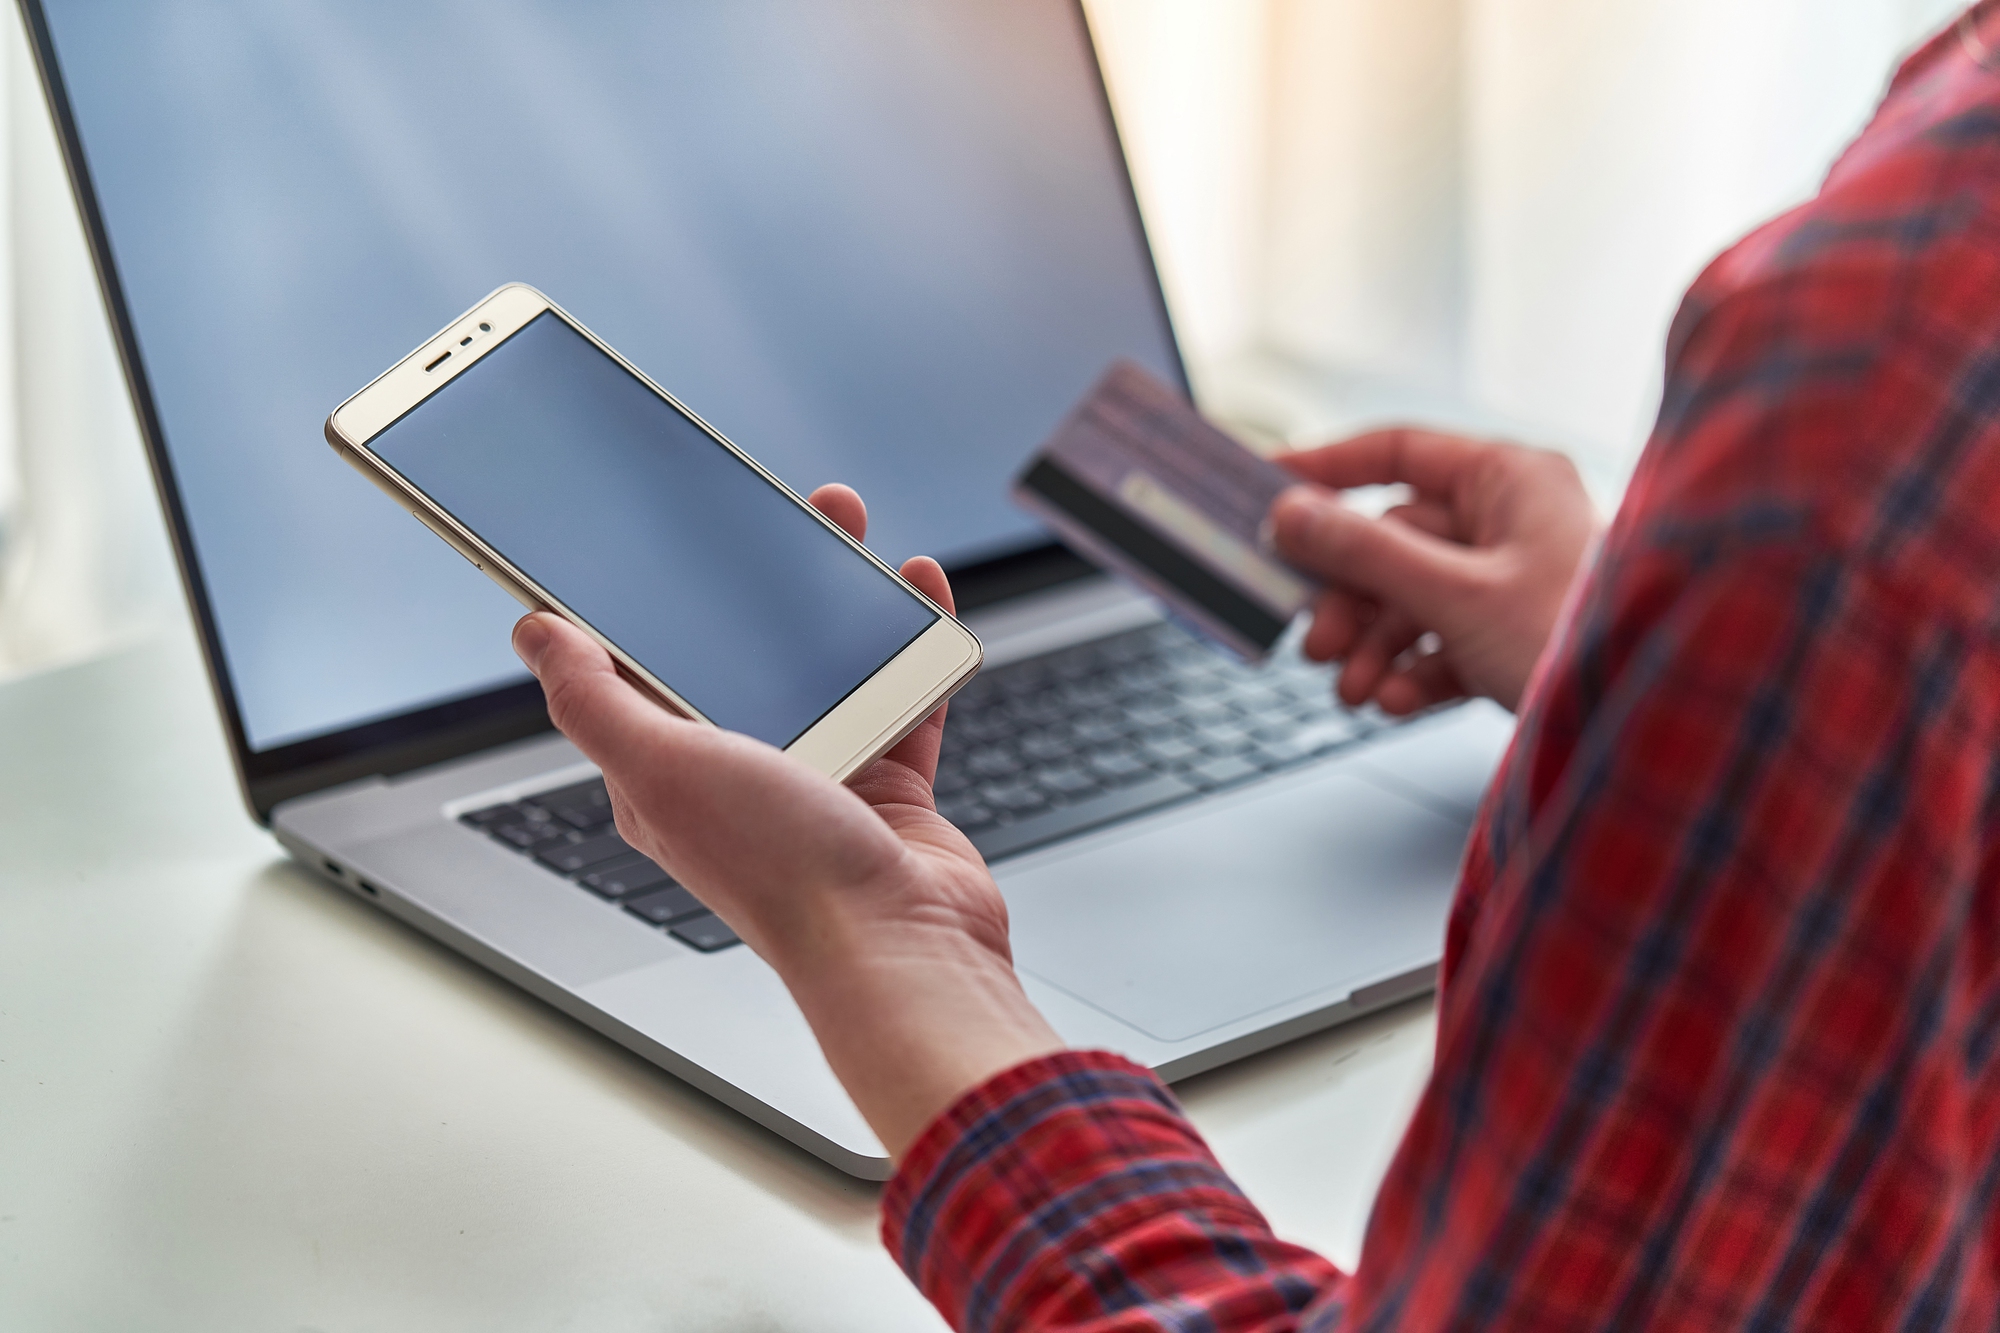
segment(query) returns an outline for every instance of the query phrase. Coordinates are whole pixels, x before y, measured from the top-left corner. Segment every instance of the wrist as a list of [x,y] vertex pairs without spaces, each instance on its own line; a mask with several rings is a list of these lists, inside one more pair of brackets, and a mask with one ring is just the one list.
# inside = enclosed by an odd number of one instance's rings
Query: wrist
[[1026,995],[1006,953],[1003,925],[996,944],[986,930],[933,907],[889,917],[869,905],[862,911],[826,911],[809,932],[800,932],[773,961],[814,1031],[832,1068],[891,1154],[899,1158],[924,1127],[964,1095],[1007,1069],[1065,1046]]

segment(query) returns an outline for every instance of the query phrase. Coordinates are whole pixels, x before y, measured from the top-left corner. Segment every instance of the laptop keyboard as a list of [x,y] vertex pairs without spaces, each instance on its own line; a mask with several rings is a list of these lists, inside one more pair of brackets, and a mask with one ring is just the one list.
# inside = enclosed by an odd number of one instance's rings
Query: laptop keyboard
[[1292,656],[1253,668],[1223,656],[1173,625],[1159,624],[983,672],[952,700],[936,785],[939,811],[962,829],[989,860],[1317,758],[1396,724],[1377,710],[1351,711],[1335,702],[1327,670]]
[[[994,859],[1327,755],[1396,723],[1378,712],[1347,710],[1333,699],[1327,671],[1294,658],[1251,668],[1224,657],[1172,625],[1159,624],[983,672],[953,699],[936,784],[938,811],[966,832],[985,857]],[[741,942],[688,891],[617,835],[603,779],[593,779],[463,815],[459,820],[692,948],[710,953]]]
[[598,778],[462,815],[459,822],[500,842],[645,923],[702,952],[713,952],[741,942],[732,930],[656,864],[626,844],[616,831],[605,783]]

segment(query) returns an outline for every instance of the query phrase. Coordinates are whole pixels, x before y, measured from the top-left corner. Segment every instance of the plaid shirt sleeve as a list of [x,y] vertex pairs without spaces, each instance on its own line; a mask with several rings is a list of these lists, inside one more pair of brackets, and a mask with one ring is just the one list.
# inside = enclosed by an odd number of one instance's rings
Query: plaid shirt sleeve
[[1149,1073],[1106,1055],[1071,1053],[1019,1067],[965,1097],[915,1144],[884,1202],[888,1246],[956,1327],[981,1330],[1990,1329],[2000,1322],[2000,500],[2000,83],[1946,38],[1906,65],[1883,110],[1814,203],[1760,231],[1704,274],[1675,324],[1662,420],[1615,525],[1532,684],[1515,743],[1475,829],[1447,942],[1435,1072],[1379,1197],[1353,1276],[1273,1236]]

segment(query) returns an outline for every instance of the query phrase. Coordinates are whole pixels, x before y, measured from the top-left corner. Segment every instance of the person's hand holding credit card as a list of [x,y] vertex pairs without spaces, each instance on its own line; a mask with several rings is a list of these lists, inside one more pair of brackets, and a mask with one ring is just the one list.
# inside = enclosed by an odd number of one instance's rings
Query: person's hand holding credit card
[[1156,596],[1177,619],[1248,661],[1262,660],[1313,597],[1316,584],[1269,552],[1267,525],[1273,502],[1298,479],[1248,449],[1202,417],[1183,396],[1129,361],[1116,363],[1018,476],[1013,496],[1080,554]]
[[[1567,588],[1599,529],[1599,520],[1574,468],[1562,454],[1416,429],[1384,430],[1267,461],[1206,421],[1182,395],[1132,364],[1115,365],[1028,464],[1016,482],[1015,497],[1080,553],[1159,598],[1176,619],[1250,661],[1266,656],[1301,610],[1311,607],[1312,623],[1300,646],[1309,659],[1343,663],[1338,693],[1351,706],[1371,702],[1398,716],[1472,694],[1515,708],[1556,624]],[[1410,496],[1378,519],[1346,505],[1340,492],[1354,487],[1406,485]]]

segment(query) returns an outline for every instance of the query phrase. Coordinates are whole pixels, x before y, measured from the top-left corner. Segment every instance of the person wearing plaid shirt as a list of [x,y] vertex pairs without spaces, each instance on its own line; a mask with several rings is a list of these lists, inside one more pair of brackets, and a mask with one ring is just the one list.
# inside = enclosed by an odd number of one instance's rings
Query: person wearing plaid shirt
[[[556,620],[530,616],[515,645],[548,687],[555,721],[607,771],[624,833],[717,908],[787,980],[842,1080],[900,1163],[883,1205],[887,1246],[954,1327],[983,1330],[1990,1329],[2000,1322],[2000,293],[2000,25],[1984,4],[1904,66],[1877,118],[1810,204],[1753,234],[1702,275],[1673,328],[1661,422],[1617,517],[1602,535],[1572,470],[1551,454],[1412,431],[1383,433],[1292,456],[1303,483],[1273,513],[1280,551],[1326,579],[1307,652],[1341,664],[1341,694],[1403,713],[1473,693],[1516,707],[1519,730],[1471,840],[1446,943],[1434,1074],[1377,1200],[1357,1273],[1276,1238],[1149,1071],[1105,1053],[1066,1051],[1020,992],[1007,957],[1004,907],[971,846],[934,813],[929,794],[941,716],[847,790],[815,778],[766,746],[672,719],[621,684],[598,649]],[[1408,482],[1411,502],[1375,521],[1340,506],[1340,487]],[[813,500],[857,535],[866,521],[858,497],[836,486]],[[942,602],[950,593],[935,565],[917,560],[905,572]]]

